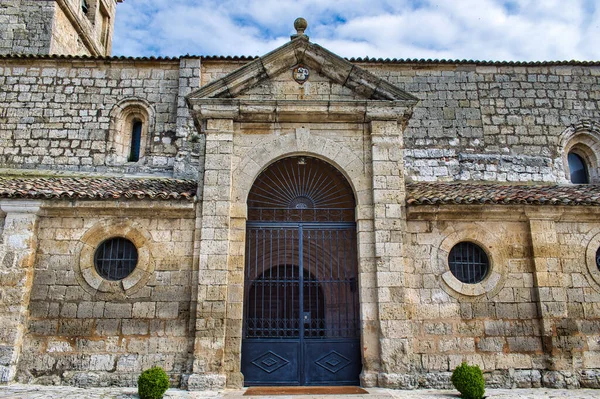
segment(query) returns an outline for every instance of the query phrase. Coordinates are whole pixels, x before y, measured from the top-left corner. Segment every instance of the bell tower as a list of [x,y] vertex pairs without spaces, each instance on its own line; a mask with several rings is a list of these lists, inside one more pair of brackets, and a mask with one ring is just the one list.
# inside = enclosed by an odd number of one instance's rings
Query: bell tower
[[111,54],[116,5],[124,0],[3,0],[0,4],[0,54],[33,54],[38,55],[49,54],[106,56]]

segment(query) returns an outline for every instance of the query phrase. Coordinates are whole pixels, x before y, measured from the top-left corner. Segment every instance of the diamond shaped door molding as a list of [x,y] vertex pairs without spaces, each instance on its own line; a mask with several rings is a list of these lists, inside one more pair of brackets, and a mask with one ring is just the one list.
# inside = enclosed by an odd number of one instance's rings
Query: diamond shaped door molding
[[283,367],[289,363],[289,361],[273,352],[269,351],[250,362],[264,371],[270,374],[275,371]]
[[342,355],[335,351],[331,351],[326,355],[317,360],[315,363],[319,366],[334,374],[338,372],[342,369],[350,364],[350,360]]

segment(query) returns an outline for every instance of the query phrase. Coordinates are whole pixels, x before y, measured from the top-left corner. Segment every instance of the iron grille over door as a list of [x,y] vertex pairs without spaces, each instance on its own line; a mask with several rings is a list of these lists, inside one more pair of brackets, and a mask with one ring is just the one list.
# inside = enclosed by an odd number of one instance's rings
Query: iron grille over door
[[[359,305],[355,226],[354,221],[354,197],[345,179],[330,165],[312,158],[288,158],[276,163],[260,175],[249,196],[248,203],[253,205],[262,202],[256,198],[265,198],[269,201],[283,197],[277,190],[284,190],[287,197],[280,207],[249,207],[250,219],[247,224],[246,251],[244,320],[242,350],[242,370],[246,385],[319,385],[358,384],[361,369]],[[343,203],[344,208],[314,207],[328,195],[331,203]],[[277,183],[266,190],[264,181]]]

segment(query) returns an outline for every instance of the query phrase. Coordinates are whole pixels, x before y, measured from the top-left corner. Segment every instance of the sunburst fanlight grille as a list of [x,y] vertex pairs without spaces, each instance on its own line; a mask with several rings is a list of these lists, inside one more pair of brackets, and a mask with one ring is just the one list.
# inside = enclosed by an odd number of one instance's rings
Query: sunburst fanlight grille
[[275,162],[258,176],[248,196],[249,220],[306,220],[310,219],[336,221],[343,221],[354,220],[355,199],[351,188],[344,176],[336,169],[327,163],[318,159],[310,157],[290,157]]

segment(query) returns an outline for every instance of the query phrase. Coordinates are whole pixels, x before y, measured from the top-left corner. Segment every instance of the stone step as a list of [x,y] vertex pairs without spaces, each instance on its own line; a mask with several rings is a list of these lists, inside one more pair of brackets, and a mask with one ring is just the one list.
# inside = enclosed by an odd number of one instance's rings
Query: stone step
[[264,396],[260,395],[256,396],[245,396],[242,394],[238,394],[240,395],[223,396],[224,399],[291,399],[333,399],[343,397],[343,398],[366,399],[391,399],[394,397],[390,395],[379,395],[377,394],[373,395],[369,394],[365,395],[302,395],[274,395]]
[[374,388],[365,389],[370,393],[366,394],[347,394],[343,395],[335,394],[301,395],[296,394],[292,395],[287,394],[281,395],[244,395],[245,390],[227,391],[223,392],[223,399],[302,399],[333,399],[342,397],[345,398],[352,398],[357,399],[361,398],[368,399],[392,399],[395,397],[384,390]]

